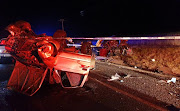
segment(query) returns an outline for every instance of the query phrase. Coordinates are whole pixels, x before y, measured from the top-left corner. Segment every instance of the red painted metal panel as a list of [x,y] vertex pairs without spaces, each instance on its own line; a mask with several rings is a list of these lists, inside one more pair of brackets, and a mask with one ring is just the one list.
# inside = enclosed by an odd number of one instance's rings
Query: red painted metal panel
[[71,72],[82,74],[87,74],[89,71],[91,64],[91,56],[82,54],[75,53],[65,52],[60,52],[57,56],[57,60],[55,65],[54,68],[58,70],[66,71]]

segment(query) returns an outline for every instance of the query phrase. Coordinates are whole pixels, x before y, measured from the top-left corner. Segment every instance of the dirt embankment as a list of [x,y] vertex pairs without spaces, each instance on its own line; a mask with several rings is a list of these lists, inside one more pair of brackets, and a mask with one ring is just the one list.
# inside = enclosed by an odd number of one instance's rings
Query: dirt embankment
[[123,60],[124,63],[131,66],[144,69],[146,70],[160,72],[167,74],[171,74],[175,75],[180,76],[180,47],[136,47],[131,49],[133,53],[131,55],[125,56],[120,55],[120,59]]

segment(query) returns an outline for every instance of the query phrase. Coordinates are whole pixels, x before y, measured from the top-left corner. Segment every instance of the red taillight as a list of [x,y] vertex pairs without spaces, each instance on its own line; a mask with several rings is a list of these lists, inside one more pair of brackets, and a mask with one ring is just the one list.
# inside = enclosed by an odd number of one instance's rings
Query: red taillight
[[5,45],[5,40],[2,40],[0,44],[1,45]]

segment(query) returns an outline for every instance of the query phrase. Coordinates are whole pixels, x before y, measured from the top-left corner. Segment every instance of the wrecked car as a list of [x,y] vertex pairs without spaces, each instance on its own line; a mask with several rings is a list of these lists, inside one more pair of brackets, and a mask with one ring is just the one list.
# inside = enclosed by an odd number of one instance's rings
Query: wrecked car
[[[95,63],[94,57],[90,55],[85,54],[77,53],[78,51],[73,47],[67,47],[66,42],[66,38],[64,32],[62,34],[57,32],[55,37],[49,36],[45,34],[40,35],[36,35],[31,28],[31,26],[28,22],[24,21],[18,21],[17,23],[11,24],[6,28],[10,33],[10,34],[6,39],[4,44],[6,49],[16,61],[15,66],[7,85],[8,88],[30,96],[34,95],[38,91],[45,80],[46,80],[51,84],[61,84],[63,88],[73,88],[82,87],[87,80],[88,75],[90,69],[94,67]],[[63,31],[58,31],[61,32]]]

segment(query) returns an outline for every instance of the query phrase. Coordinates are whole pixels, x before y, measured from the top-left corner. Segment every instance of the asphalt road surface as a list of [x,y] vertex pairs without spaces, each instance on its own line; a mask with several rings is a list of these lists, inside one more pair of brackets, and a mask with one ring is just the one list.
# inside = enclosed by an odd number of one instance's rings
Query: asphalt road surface
[[[116,87],[118,84],[112,82],[109,84],[105,82],[103,82],[103,78],[91,72],[90,75],[88,82],[86,82],[83,88],[71,89],[63,89],[60,84],[51,85],[44,83],[43,85],[37,93],[31,97],[6,89],[6,85],[13,69],[14,65],[10,64],[0,64],[0,111],[148,111],[165,110],[163,106],[163,103],[159,105],[156,108],[156,102],[155,102],[151,104],[151,102],[143,101],[144,100],[138,98],[138,94],[134,96],[132,93],[133,91],[122,86],[123,87],[117,86],[119,87]],[[131,94],[127,93],[129,91],[127,90],[131,91]],[[146,99],[150,97],[145,97]]]

